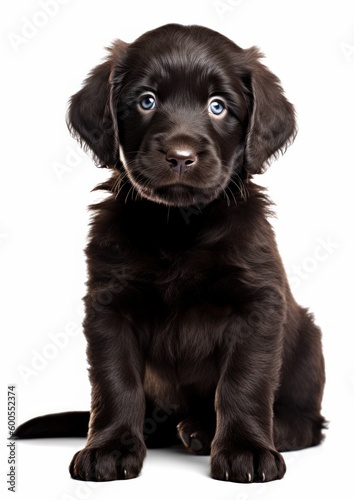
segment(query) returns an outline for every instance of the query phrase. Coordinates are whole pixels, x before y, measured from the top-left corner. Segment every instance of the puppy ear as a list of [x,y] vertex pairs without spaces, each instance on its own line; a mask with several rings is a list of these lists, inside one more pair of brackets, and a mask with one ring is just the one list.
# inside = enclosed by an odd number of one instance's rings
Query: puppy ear
[[93,69],[84,82],[82,89],[72,96],[69,105],[67,117],[67,124],[71,133],[85,149],[89,149],[93,154],[93,158],[97,166],[112,168],[119,162],[118,127],[111,105],[112,81],[112,77],[114,66],[121,60],[125,53],[128,44],[119,40],[117,40],[109,50],[110,54],[104,62]]
[[295,113],[293,105],[288,102],[284,95],[279,79],[257,60],[262,56],[257,49],[253,47],[247,51],[248,57],[251,57],[251,68],[250,77],[252,112],[246,141],[245,160],[247,170],[252,174],[264,173],[271,159],[284,152],[294,139],[296,135],[296,128]]

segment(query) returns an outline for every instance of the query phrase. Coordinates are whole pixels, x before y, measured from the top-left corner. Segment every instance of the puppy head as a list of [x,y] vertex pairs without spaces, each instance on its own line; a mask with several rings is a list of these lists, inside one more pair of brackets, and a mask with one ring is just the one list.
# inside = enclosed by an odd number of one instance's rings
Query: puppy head
[[147,33],[129,45],[118,40],[114,43],[106,60],[92,71],[81,90],[72,97],[67,122],[74,135],[91,150],[97,163],[124,171],[135,188],[143,197],[166,205],[185,206],[210,202],[219,196],[227,186],[253,174],[262,172],[271,158],[288,145],[295,133],[294,108],[285,98],[277,78],[259,62],[260,53],[254,48],[243,50],[225,37],[209,29],[196,26],[167,25]]

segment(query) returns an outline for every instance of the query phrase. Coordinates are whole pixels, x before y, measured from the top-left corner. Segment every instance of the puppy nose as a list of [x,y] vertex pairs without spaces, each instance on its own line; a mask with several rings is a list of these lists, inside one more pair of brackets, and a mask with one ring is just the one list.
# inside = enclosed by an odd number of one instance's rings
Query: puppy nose
[[171,170],[175,172],[182,173],[189,170],[193,166],[195,165],[197,160],[197,156],[195,152],[191,149],[185,148],[186,149],[174,148],[170,148],[166,153],[166,161],[169,162]]

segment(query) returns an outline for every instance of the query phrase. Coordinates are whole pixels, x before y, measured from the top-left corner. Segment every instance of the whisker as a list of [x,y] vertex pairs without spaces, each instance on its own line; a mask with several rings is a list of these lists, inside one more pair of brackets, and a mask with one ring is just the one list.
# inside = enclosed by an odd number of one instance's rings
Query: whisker
[[134,187],[132,184],[127,194],[125,199],[125,203],[127,203],[128,198],[131,192],[134,188]]
[[233,192],[230,187],[227,187],[227,188],[231,194],[232,196],[236,206],[237,206],[237,201]]
[[223,192],[227,200],[227,206],[230,207],[230,199],[225,189],[223,187]]
[[111,191],[114,192],[117,190],[119,194],[121,184],[122,182],[127,176],[126,172],[121,172],[123,173],[120,173],[113,185]]

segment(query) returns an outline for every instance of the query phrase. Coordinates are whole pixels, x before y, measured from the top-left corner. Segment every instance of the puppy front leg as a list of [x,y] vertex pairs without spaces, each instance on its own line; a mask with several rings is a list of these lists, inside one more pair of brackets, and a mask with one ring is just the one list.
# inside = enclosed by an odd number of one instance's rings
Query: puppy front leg
[[88,358],[90,365],[90,378],[92,386],[92,403],[88,437],[85,448],[74,455],[70,467],[70,473],[74,479],[94,481],[106,481],[132,478],[139,475],[146,452],[143,435],[143,427],[145,411],[145,399],[143,387],[144,361],[139,349],[137,340],[127,320],[115,316],[112,311],[100,312],[98,317],[89,311],[85,323],[85,333],[88,343]]
[[211,448],[211,476],[216,479],[237,482],[264,482],[282,478],[286,470],[285,463],[282,457],[275,449],[273,439],[273,404],[278,382],[281,354],[280,327],[265,318],[263,308],[262,323],[259,327],[260,331],[246,331],[253,326],[245,321],[242,341],[236,338],[231,344],[229,352],[223,363],[221,374],[216,391],[215,406],[217,418],[216,432]]

